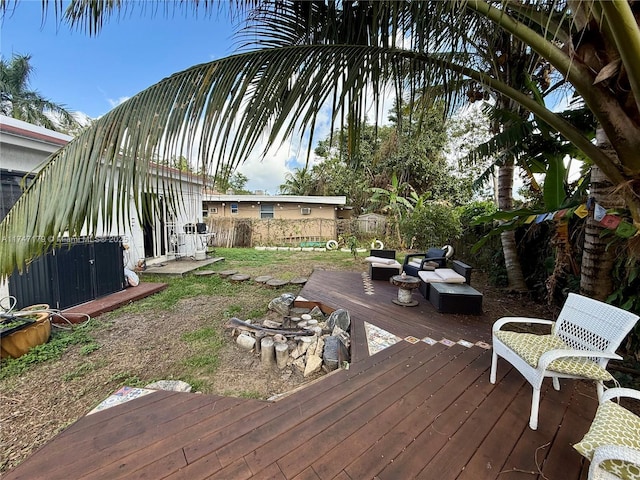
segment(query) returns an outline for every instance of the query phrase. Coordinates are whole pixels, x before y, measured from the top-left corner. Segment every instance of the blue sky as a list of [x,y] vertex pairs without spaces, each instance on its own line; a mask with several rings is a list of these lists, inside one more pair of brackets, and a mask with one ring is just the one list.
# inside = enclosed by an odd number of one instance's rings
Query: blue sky
[[[163,15],[142,15],[138,9],[108,21],[99,36],[91,37],[81,31],[71,31],[66,24],[58,25],[51,10],[43,26],[40,1],[22,0],[12,14],[8,13],[0,27],[0,51],[4,59],[9,59],[13,53],[32,55],[31,64],[34,68],[30,87],[54,102],[64,104],[69,110],[82,112],[93,118],[103,115],[119,103],[168,76],[191,66],[233,54],[236,45],[232,37],[235,27],[226,15],[200,16],[179,12],[167,18]],[[256,159],[247,161],[240,170],[249,178],[248,189],[263,189],[274,195],[287,171],[296,166],[296,151],[285,148],[259,163]]]
[[66,24],[57,25],[52,10],[42,27],[41,3],[36,1],[24,1],[19,3],[13,14],[6,17],[1,27],[1,54],[6,60],[14,53],[31,54],[34,70],[31,86],[42,94],[74,111],[81,111],[92,117],[100,116],[110,110],[119,99],[129,97],[169,75],[194,65],[226,56],[233,52],[233,27],[227,19],[222,17],[204,18],[178,13],[171,17],[143,15],[136,10],[119,19],[110,20],[98,36],[90,37],[82,31],[71,31]]

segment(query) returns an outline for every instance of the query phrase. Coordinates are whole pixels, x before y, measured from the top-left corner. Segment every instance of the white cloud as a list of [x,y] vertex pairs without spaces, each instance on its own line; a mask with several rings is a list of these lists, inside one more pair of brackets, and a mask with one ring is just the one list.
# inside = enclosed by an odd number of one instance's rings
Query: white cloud
[[[247,189],[252,191],[261,190],[277,195],[279,187],[285,180],[286,174],[292,172],[296,169],[304,167],[307,162],[307,150],[310,132],[304,132],[302,137],[288,139],[283,142],[277,140],[274,147],[264,156],[255,154],[244,162],[237,170],[248,178]],[[321,110],[318,114],[311,151],[309,155],[308,164],[310,168],[322,160],[312,152],[318,142],[329,136],[331,127],[331,111],[328,107]],[[262,152],[264,142],[256,147],[256,152]]]
[[279,186],[284,182],[286,173],[290,170],[286,166],[288,159],[282,152],[277,152],[279,154],[267,156],[264,159],[252,158],[248,160],[238,168],[238,171],[243,174],[249,179],[246,188],[251,191],[261,190],[269,194],[276,194]]
[[114,108],[128,100],[128,99],[132,97],[124,96],[126,97],[121,97],[116,100],[109,98],[107,98],[107,100],[112,108]]

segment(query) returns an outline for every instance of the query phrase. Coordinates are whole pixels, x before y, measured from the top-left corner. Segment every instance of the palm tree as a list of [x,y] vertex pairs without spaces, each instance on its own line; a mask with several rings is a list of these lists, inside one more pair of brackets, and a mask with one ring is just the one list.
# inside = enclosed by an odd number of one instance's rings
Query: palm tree
[[[72,114],[66,110],[64,106],[55,103],[45,98],[37,92],[29,89],[29,78],[33,71],[30,55],[22,55],[14,54],[10,61],[0,58],[0,111],[2,115],[8,116],[50,129],[66,132],[70,129],[78,126]],[[52,121],[54,117],[59,117],[59,122]]]
[[[156,156],[167,158],[179,154],[180,145],[198,143],[203,163],[217,162],[234,168],[257,146],[263,132],[268,132],[267,147],[296,132],[312,131],[322,107],[331,106],[335,121],[348,123],[352,140],[371,105],[380,107],[386,86],[394,86],[399,93],[407,85],[411,94],[437,84],[449,98],[448,107],[456,107],[460,82],[469,79],[523,107],[579,147],[620,191],[636,224],[640,225],[640,86],[640,33],[633,9],[639,8],[625,0],[606,0],[558,2],[488,2],[484,0],[467,0],[463,2],[330,2],[246,2],[252,9],[246,29],[240,32],[246,47],[236,55],[193,67],[159,82],[108,113],[53,158],[0,226],[0,235],[9,238],[27,235],[55,237],[66,231],[76,234],[85,222],[95,229],[99,219],[112,220],[111,205],[126,205],[122,196],[148,182],[149,162]],[[580,130],[545,106],[528,90],[521,92],[475,62],[474,48],[460,49],[469,31],[476,31],[486,20],[533,51],[569,82],[596,118],[614,150],[608,151],[595,146]],[[124,5],[119,3],[78,0],[64,14],[71,25],[94,33]],[[0,245],[0,271],[7,273],[47,246],[38,242],[6,242]],[[71,172],[67,196],[52,195],[67,172]],[[119,161],[124,167],[115,184],[102,188]],[[213,8],[211,2],[175,2],[185,8]],[[461,23],[461,11],[470,15]]]
[[306,167],[296,169],[292,172],[288,172],[285,177],[285,182],[279,188],[282,194],[307,196],[316,194],[316,181],[313,175],[312,170]]

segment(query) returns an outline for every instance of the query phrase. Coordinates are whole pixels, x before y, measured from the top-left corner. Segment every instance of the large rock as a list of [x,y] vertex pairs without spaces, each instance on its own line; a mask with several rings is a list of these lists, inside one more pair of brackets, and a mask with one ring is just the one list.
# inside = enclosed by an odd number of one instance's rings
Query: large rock
[[316,338],[312,336],[307,336],[305,337],[296,337],[299,338],[298,348],[302,354],[306,353],[309,348]]
[[338,309],[331,313],[331,314],[327,320],[327,327],[332,330],[336,325],[343,330],[348,331],[350,327],[350,316],[348,311],[344,309]]
[[340,367],[344,361],[350,362],[350,356],[349,351],[339,338],[334,336],[330,336],[325,339],[323,354],[323,358],[325,369],[328,371],[332,371]]
[[236,339],[236,343],[242,348],[246,350],[251,350],[254,348],[255,344],[256,341],[254,337],[248,334],[244,333],[241,333]]
[[191,392],[192,386],[184,381],[176,380],[160,380],[147,385],[146,384],[146,388],[157,390],[163,390],[181,392]]
[[345,347],[349,347],[350,345],[350,334],[339,327],[335,326],[332,331],[331,336],[339,338],[345,346]]
[[322,357],[324,346],[324,339],[319,337],[314,345],[315,347],[313,352],[311,352],[311,348],[307,351],[307,355],[313,354]]
[[293,361],[293,366],[295,366],[300,372],[304,372],[305,370],[305,359],[304,357],[300,357]]
[[325,317],[323,313],[319,307],[318,306],[314,306],[314,307],[309,313],[309,314],[312,318],[317,320],[320,322],[324,321]]
[[269,309],[274,311],[283,316],[289,315],[289,308],[293,303],[295,299],[294,295],[290,293],[285,293],[271,300],[268,305]]
[[323,362],[322,358],[316,355],[311,355],[306,361],[306,365],[304,370],[303,377],[307,377],[319,371],[320,371]]

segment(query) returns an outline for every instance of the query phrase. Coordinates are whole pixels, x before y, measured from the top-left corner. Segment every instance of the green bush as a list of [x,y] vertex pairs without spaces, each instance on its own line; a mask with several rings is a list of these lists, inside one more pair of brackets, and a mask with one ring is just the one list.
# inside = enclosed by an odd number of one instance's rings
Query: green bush
[[453,243],[454,240],[460,237],[462,230],[459,215],[456,209],[446,202],[436,201],[431,201],[417,206],[410,215],[402,219],[400,223],[401,232],[405,239],[406,244],[411,246],[413,249],[424,250],[430,247]]
[[490,233],[494,227],[493,223],[475,224],[477,218],[489,216],[498,211],[493,201],[474,201],[456,208],[462,228],[462,234],[453,245],[455,249],[455,257],[464,261],[479,270],[483,270],[488,273],[491,284],[502,287],[507,286],[507,275],[500,237],[496,236],[490,237],[478,251],[472,252],[473,246],[484,237]]

